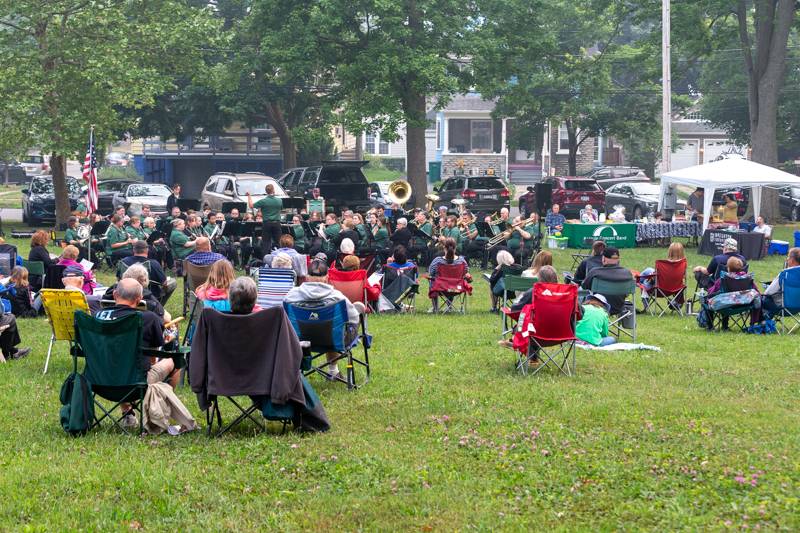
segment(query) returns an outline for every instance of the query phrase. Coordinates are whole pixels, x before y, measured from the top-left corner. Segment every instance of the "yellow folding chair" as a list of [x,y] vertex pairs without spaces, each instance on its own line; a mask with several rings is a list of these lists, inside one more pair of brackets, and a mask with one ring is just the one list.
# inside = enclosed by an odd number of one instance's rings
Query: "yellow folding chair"
[[51,327],[52,333],[48,349],[46,361],[43,373],[46,373],[54,342],[58,340],[75,341],[74,314],[76,310],[81,310],[90,315],[90,311],[85,293],[78,290],[54,289],[42,289],[40,293],[43,305]]

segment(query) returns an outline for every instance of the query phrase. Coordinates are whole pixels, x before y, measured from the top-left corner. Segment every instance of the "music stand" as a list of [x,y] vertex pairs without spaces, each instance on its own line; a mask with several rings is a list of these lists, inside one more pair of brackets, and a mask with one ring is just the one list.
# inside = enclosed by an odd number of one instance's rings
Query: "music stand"
[[180,198],[176,200],[176,204],[183,213],[189,210],[199,211],[201,207],[201,200],[192,199]]
[[496,235],[494,231],[492,226],[485,222],[481,221],[475,221],[474,223],[478,231],[478,237],[484,237],[489,239]]
[[242,227],[242,223],[239,221],[233,221],[233,220],[225,223],[222,234],[222,237],[233,237],[235,241],[240,235]]
[[147,239],[148,246],[152,246],[155,241],[166,237],[166,235],[160,231],[156,230],[154,230]]
[[230,213],[234,208],[238,209],[240,213],[244,212],[247,208],[247,202],[224,201],[221,206],[221,213],[224,215]]

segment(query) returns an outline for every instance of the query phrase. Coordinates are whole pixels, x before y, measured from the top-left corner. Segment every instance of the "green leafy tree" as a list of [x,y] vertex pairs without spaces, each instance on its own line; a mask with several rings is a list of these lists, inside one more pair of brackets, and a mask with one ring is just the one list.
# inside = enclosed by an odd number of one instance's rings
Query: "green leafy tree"
[[207,8],[197,8],[179,0],[153,0],[146,3],[106,0],[59,0],[48,2],[29,0],[0,0],[0,50],[4,61],[13,63],[26,76],[15,94],[0,94],[0,99],[12,98],[31,103],[30,126],[43,151],[50,153],[56,200],[57,222],[64,223],[69,215],[69,203],[64,176],[67,157],[80,155],[85,149],[90,125],[94,125],[97,144],[102,145],[114,138],[114,132],[133,124],[125,122],[124,108],[143,108],[153,105],[156,96],[170,88],[175,76],[193,71],[201,55],[196,44],[216,32],[216,25]]

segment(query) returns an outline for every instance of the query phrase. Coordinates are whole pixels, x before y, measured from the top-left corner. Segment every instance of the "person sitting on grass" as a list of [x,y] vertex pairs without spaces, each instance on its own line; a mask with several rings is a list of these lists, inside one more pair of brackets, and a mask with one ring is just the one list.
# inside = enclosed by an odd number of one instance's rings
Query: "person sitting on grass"
[[[290,304],[319,304],[325,306],[341,301],[346,302],[348,323],[345,333],[345,345],[351,343],[356,337],[361,315],[367,310],[362,302],[351,303],[345,295],[331,286],[328,281],[328,266],[324,260],[315,259],[311,263],[306,281],[302,285],[292,288],[287,294],[284,301]],[[337,363],[333,360],[337,357],[337,353],[328,353],[328,379],[333,380],[342,378]]]
[[747,270],[747,263],[745,258],[738,253],[738,244],[735,238],[728,238],[723,242],[722,254],[714,256],[707,267],[698,266],[693,269],[694,275],[700,287],[707,289],[714,283],[715,279],[719,277],[717,272],[721,268],[725,268],[730,257],[736,257],[740,259],[744,266],[744,270]]
[[606,346],[617,342],[613,336],[609,336],[609,312],[611,308],[606,298],[601,294],[590,294],[582,305],[582,318],[577,322],[575,335],[580,340],[594,346]]
[[[83,292],[84,276],[84,272],[81,267],[69,266],[64,271],[62,275],[62,280],[65,290],[75,290]],[[102,309],[101,300],[101,296],[87,295],[84,293],[86,299],[89,306],[90,314],[94,315]]]
[[38,316],[41,305],[41,300],[34,301],[28,279],[28,271],[25,267],[17,266],[11,272],[10,281],[7,287],[7,297],[11,304],[12,313],[18,318],[34,318]]

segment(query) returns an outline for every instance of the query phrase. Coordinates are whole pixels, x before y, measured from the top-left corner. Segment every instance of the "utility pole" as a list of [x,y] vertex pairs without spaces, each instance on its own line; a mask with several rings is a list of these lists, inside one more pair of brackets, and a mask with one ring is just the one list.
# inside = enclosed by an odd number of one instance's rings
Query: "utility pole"
[[671,170],[670,158],[671,156],[671,67],[670,12],[670,0],[662,0],[662,153],[661,174],[663,175]]

